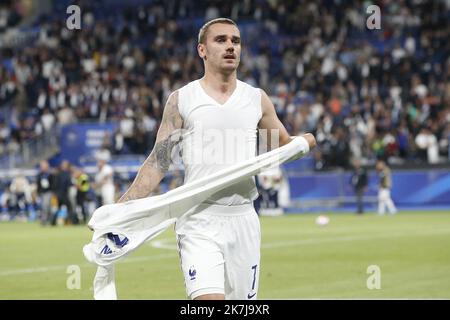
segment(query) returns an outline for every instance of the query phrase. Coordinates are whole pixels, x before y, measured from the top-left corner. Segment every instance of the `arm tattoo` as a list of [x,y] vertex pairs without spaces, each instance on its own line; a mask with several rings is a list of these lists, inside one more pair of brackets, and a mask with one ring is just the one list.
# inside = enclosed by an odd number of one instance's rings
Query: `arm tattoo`
[[154,148],[149,156],[143,164],[131,186],[119,201],[123,202],[148,196],[160,182],[164,175],[168,170],[172,160],[172,151],[181,139],[182,135],[181,136],[183,121],[178,109],[178,93],[176,92],[169,97],[169,99],[164,109],[163,118],[157,136]]
[[152,152],[152,161],[161,172],[164,173],[168,170],[172,159],[172,151],[173,149],[181,139],[181,135],[182,119],[178,110],[178,92],[175,92],[169,99],[164,111],[162,122],[154,148]]
[[174,147],[179,143],[179,139],[173,134],[164,140],[156,143],[154,147],[154,158],[151,160],[154,160],[154,163],[159,170],[164,173],[168,170],[172,160],[172,151]]

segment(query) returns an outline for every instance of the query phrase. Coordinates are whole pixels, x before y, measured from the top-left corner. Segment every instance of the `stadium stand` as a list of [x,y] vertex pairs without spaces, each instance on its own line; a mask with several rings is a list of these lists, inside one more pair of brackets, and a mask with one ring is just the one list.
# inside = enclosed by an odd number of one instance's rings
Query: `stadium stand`
[[[361,1],[284,1],[262,0],[226,1],[129,0],[65,1],[46,1],[47,7],[20,23],[20,1],[10,1],[0,7],[0,36],[15,28],[23,40],[1,45],[0,60],[0,163],[1,169],[34,168],[41,159],[53,159],[54,164],[74,154],[68,141],[80,125],[101,125],[109,127],[98,135],[94,131],[96,142],[70,162],[80,166],[93,166],[94,152],[101,148],[108,150],[115,161],[123,167],[135,168],[152,148],[161,117],[163,106],[169,93],[202,74],[202,65],[196,51],[198,29],[206,20],[221,16],[231,17],[239,23],[243,39],[243,50],[239,75],[241,79],[264,89],[270,94],[280,118],[292,135],[313,131],[318,141],[318,147],[312,156],[286,168],[292,172],[303,170],[317,171],[350,169],[351,158],[359,158],[365,166],[372,166],[378,157],[384,159],[393,167],[447,167],[450,159],[450,6],[448,1],[423,1],[379,2],[382,14],[382,30],[366,29],[366,3]],[[82,7],[82,30],[70,30],[65,27],[66,7],[73,3]],[[134,174],[125,169],[122,173],[129,178]]]

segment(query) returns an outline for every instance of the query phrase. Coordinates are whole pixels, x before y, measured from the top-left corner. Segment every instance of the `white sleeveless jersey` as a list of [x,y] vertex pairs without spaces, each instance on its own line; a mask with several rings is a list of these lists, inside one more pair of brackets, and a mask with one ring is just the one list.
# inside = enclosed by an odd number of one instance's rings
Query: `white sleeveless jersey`
[[[220,170],[247,159],[256,156],[257,126],[262,114],[261,109],[261,91],[237,79],[237,85],[234,92],[224,104],[220,104],[206,93],[197,79],[178,90],[178,105],[180,114],[183,119],[183,129],[181,148],[183,162],[185,169],[185,183],[208,176]],[[258,195],[254,178],[249,178],[244,181],[222,190],[205,201],[205,203],[224,205],[238,205],[252,202]]]

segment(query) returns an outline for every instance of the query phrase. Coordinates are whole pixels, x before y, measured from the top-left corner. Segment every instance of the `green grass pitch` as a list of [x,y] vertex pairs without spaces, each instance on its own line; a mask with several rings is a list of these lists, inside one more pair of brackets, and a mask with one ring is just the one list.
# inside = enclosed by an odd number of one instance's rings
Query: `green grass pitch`
[[[281,217],[262,217],[262,254],[259,299],[450,299],[450,212],[435,211],[431,212],[401,212],[394,216],[378,216],[372,213],[361,216],[342,213],[329,213],[330,223],[323,228],[315,224],[316,214],[285,215]],[[0,223],[0,299],[92,299],[92,282],[95,272],[95,267],[86,262],[82,254],[82,246],[90,241],[91,233],[85,226],[45,227],[32,223]],[[176,250],[173,230],[169,230],[149,243],[144,245],[116,266],[116,283],[119,299],[186,299],[183,280]],[[67,272],[69,265],[78,265],[80,269],[81,288],[68,290],[66,282],[71,275]],[[367,280],[372,274],[367,270],[373,264],[380,268],[380,289],[367,289]]]

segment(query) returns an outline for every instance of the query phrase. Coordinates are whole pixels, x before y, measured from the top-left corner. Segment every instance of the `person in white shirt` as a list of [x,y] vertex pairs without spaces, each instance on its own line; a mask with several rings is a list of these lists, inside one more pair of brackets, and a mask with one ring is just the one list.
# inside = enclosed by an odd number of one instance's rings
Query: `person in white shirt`
[[423,127],[415,139],[415,143],[421,152],[422,158],[426,159],[429,164],[434,164],[439,162],[439,147],[438,142],[436,136],[432,133],[430,129],[426,127]]
[[11,182],[10,189],[15,210],[17,211],[15,213],[19,219],[20,220],[26,220],[29,213],[27,210],[31,208],[32,202],[32,191],[31,186],[27,178],[20,172]]
[[263,206],[260,211],[260,215],[279,215],[283,213],[282,207],[280,208],[278,199],[283,180],[283,174],[281,169],[278,165],[277,167],[271,168],[262,172],[258,177],[261,189],[262,198],[263,202]]
[[384,215],[387,207],[390,214],[397,214],[397,209],[391,197],[392,181],[392,177],[391,170],[384,161],[378,160],[376,164],[376,170],[378,171],[379,179],[378,207],[378,215]]
[[[199,31],[197,51],[204,63],[205,73],[201,79],[193,81],[171,94],[165,106],[162,120],[153,150],[140,168],[133,182],[118,202],[123,202],[147,197],[159,185],[171,163],[174,148],[181,140],[182,158],[185,169],[185,183],[206,177],[218,171],[255,156],[258,130],[267,130],[267,141],[275,141],[267,149],[275,148],[289,143],[292,139],[278,118],[273,104],[265,92],[237,79],[237,69],[239,65],[241,52],[241,41],[240,32],[235,22],[224,17],[208,21]],[[258,290],[260,267],[260,223],[252,203],[258,195],[254,179],[250,177],[216,193],[193,209],[195,213],[177,221],[175,228],[187,296],[192,299],[204,300],[239,299],[256,299]],[[304,134],[302,138],[311,150],[316,144],[313,134]]]
[[95,186],[101,197],[101,205],[111,204],[115,202],[115,187],[113,178],[114,172],[113,168],[108,164],[106,159],[98,156],[97,159],[98,172],[95,177]]

